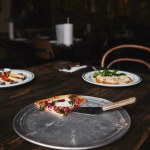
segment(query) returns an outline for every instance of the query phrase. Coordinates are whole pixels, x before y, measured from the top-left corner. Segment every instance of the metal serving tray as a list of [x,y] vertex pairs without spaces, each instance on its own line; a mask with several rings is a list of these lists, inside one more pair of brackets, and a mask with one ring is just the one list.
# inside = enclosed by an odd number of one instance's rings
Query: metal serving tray
[[[89,149],[103,146],[111,143],[121,138],[128,130],[130,126],[131,122],[130,118],[127,112],[122,108],[117,109],[105,112],[98,115],[93,115],[81,114],[74,112],[72,112],[67,115],[63,117],[59,117],[48,112],[42,111],[38,111],[35,105],[31,104],[18,112],[15,117],[13,121],[13,127],[17,134],[26,140],[32,143],[42,146],[50,148],[61,149],[72,149],[70,150],[79,149]],[[88,101],[82,106],[102,106],[108,103],[112,103],[110,101],[100,98],[88,96],[84,96]]]

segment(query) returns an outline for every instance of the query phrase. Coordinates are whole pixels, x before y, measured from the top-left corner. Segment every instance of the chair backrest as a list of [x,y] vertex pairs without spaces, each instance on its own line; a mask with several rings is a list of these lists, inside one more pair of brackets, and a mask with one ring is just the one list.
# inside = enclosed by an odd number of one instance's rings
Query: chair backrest
[[111,48],[105,52],[100,63],[100,65],[102,68],[107,67],[105,68],[109,68],[114,64],[118,62],[126,61],[127,62],[135,62],[140,63],[144,65],[150,70],[150,63],[145,60],[137,58],[136,59],[136,55],[135,53],[135,57],[129,58],[127,57],[115,59],[111,61],[107,64],[106,61],[108,57],[111,57],[112,52],[122,49],[124,50],[131,49],[132,49],[150,52],[150,48],[149,47],[135,44],[124,44],[122,45],[116,46],[112,48]]
[[50,43],[49,40],[33,40],[32,44],[35,49],[35,53],[37,57],[45,59],[53,59],[55,56],[54,52]]

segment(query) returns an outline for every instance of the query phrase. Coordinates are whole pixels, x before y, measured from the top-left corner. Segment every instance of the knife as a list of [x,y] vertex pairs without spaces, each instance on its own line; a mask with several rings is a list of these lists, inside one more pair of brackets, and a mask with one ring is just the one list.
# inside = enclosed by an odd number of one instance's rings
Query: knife
[[76,109],[72,110],[74,112],[88,114],[96,115],[97,113],[97,115],[102,112],[110,110],[121,107],[122,106],[123,106],[135,103],[136,102],[136,98],[135,97],[131,97],[131,98],[126,99],[116,102],[104,105],[105,106],[99,107],[77,107]]

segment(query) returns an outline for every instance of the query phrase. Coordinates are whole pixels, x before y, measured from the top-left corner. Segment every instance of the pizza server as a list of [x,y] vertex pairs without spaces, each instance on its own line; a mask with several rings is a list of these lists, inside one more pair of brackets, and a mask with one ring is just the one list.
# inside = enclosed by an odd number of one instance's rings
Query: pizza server
[[134,97],[132,97],[130,98],[116,102],[107,104],[101,107],[79,107],[73,110],[73,112],[88,114],[97,115],[102,112],[103,112],[117,108],[127,105],[132,104],[136,102],[136,98]]

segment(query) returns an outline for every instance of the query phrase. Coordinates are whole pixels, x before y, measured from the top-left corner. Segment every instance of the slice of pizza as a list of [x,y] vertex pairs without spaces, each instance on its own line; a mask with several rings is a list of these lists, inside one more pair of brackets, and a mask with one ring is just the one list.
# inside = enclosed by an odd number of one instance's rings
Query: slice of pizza
[[38,109],[42,111],[43,110],[47,110],[45,111],[51,112],[59,116],[63,116],[68,113],[72,110],[78,107],[84,103],[85,101],[86,103],[86,99],[81,96],[74,94],[70,94],[66,95],[56,96],[49,98],[37,101],[34,103],[37,107]]

